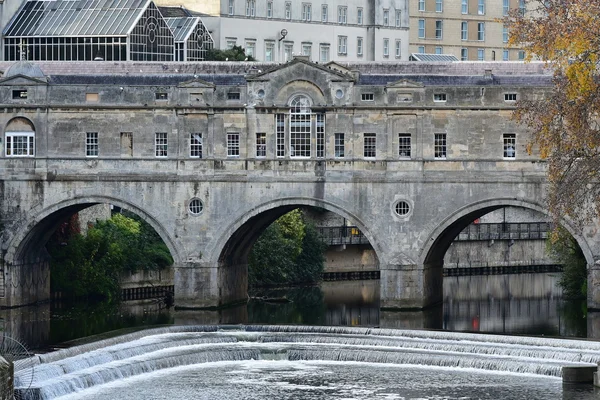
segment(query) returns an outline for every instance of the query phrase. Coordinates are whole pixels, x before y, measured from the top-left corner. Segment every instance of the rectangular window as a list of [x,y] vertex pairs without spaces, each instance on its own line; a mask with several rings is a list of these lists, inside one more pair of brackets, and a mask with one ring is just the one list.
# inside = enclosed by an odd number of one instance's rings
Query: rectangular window
[[155,156],[158,157],[167,157],[168,155],[168,140],[167,133],[165,132],[161,132],[159,133],[155,133]]
[[286,2],[285,5],[285,18],[286,20],[290,20],[291,18],[291,2]]
[[363,154],[365,158],[375,158],[376,156],[376,134],[374,133],[364,133]]
[[461,61],[467,61],[468,59],[468,49],[466,48],[462,48],[461,51]]
[[442,12],[443,10],[443,4],[442,0],[436,0],[436,12]]
[[508,27],[504,25],[502,31],[503,43],[508,43],[509,37],[508,31]]
[[227,156],[230,157],[239,157],[240,153],[240,134],[236,132],[237,133],[228,133],[227,136]]
[[98,137],[98,133],[96,132],[87,132],[86,135],[86,157],[98,157],[99,151]]
[[525,1],[526,0],[519,0],[518,9],[519,7],[519,13],[522,15],[524,15],[526,10]]
[[256,42],[254,41],[247,41],[246,43],[245,52],[246,56],[255,58],[254,57],[256,56]]
[[[99,100],[99,94],[97,93],[86,93],[86,102],[90,102],[97,103]],[[27,95],[27,94],[25,91],[25,99]],[[14,96],[13,97],[14,99]]]
[[256,0],[247,0],[246,3],[246,16],[249,17],[255,17],[256,4]]
[[32,131],[28,132],[6,132],[6,142],[5,152],[6,156],[15,157],[30,157],[34,156],[34,145],[35,133]]
[[305,21],[311,21],[312,15],[312,5],[309,3],[303,3],[302,6],[302,20]]
[[468,22],[464,21],[462,21],[461,24],[461,40],[468,40]]
[[438,20],[436,21],[435,22],[435,38],[437,39],[441,39],[442,37],[442,31],[443,21],[439,20]]
[[168,93],[164,92],[156,92],[155,95],[155,99],[160,101],[164,101],[168,100]]
[[258,158],[262,158],[266,157],[266,133],[262,132],[260,133],[256,133],[256,157]]
[[513,102],[517,100],[517,93],[505,93],[504,96],[504,101],[507,102]]
[[443,50],[442,47],[437,46],[436,48],[435,46],[435,54],[443,54]]
[[418,53],[424,54],[425,52],[425,47],[423,46],[418,46]]
[[401,158],[411,158],[411,136],[410,134],[400,133],[398,136],[399,141],[398,142],[398,156]]
[[383,12],[383,26],[389,26],[389,11],[388,9],[384,9]]
[[447,97],[446,93],[434,93],[433,98],[435,103],[436,102],[445,102],[447,101]]
[[425,11],[425,0],[418,0],[418,11]]
[[305,56],[309,56],[310,58],[312,51],[312,45],[309,43],[303,43],[302,46],[302,55]]
[[347,37],[345,36],[338,36],[338,54],[341,55],[346,55],[347,53]]
[[357,56],[362,57],[363,55],[363,39],[362,37],[358,37],[357,40]]
[[361,100],[364,101],[374,101],[374,93],[362,93],[361,96]]
[[434,158],[437,159],[446,159],[447,154],[447,150],[446,133],[438,133],[434,134]]
[[525,58],[525,52],[521,50],[518,53],[518,60],[524,60]]
[[[27,90],[19,89],[17,90],[13,90],[12,93],[12,99],[27,99]],[[88,95],[86,92],[86,102],[87,100]]]
[[284,57],[286,62],[291,60],[293,56],[293,43],[287,43],[285,44],[284,45]]
[[325,158],[325,114],[316,114],[316,158]]
[[464,14],[468,14],[468,0],[461,0],[461,13]]
[[330,49],[329,45],[320,45],[320,61],[324,63],[324,62],[328,62],[330,57],[329,55],[330,53]]
[[276,117],[276,157],[280,158],[285,156],[285,114],[277,114]]
[[344,137],[344,133],[335,133],[334,146],[334,154],[335,158],[344,158],[345,156],[345,148]]
[[305,158],[311,157],[311,114],[307,112],[302,112],[301,110],[295,109],[299,111],[290,113],[289,125],[290,145],[290,157]]
[[509,61],[509,50],[505,50],[507,49],[503,50],[503,61]]
[[265,42],[265,61],[270,62],[274,61],[274,56],[273,58],[274,53],[274,49],[275,45],[274,42]]
[[389,57],[389,40],[388,38],[384,38],[383,41],[383,56],[385,57]]
[[395,43],[395,57],[397,58],[401,58],[401,40],[396,40]]
[[339,6],[338,9],[338,23],[341,24],[347,24],[347,7],[345,6]]
[[234,15],[234,0],[229,0],[228,3],[228,15]]
[[236,40],[234,39],[228,39],[226,42],[226,48],[228,49],[232,49],[235,45],[236,47]]
[[202,133],[191,133],[190,136],[190,157],[193,158],[202,158],[203,148],[203,144]]
[[478,29],[477,34],[477,40],[480,41],[484,41],[485,39],[485,23],[483,22],[479,22],[477,25]]
[[478,0],[478,14],[480,15],[484,15],[485,13],[485,0]]
[[322,5],[321,21],[324,22],[328,22],[328,6],[326,5]]
[[357,23],[358,25],[362,25],[363,23],[363,8],[359,7],[358,9],[357,7]]
[[401,27],[402,23],[401,19],[401,10],[396,10],[395,13],[395,26],[397,27]]
[[507,16],[509,14],[510,6],[510,0],[503,0],[503,16]]
[[132,157],[133,155],[133,137],[132,132],[121,132],[120,135],[120,153],[121,157]]
[[[425,21],[424,19],[420,19],[419,21],[418,19],[418,38],[425,38]],[[420,52],[423,53],[424,53],[424,51]]]
[[228,92],[227,95],[227,100],[240,100],[241,98],[241,93],[239,92]]
[[484,61],[485,59],[485,54],[484,49],[478,49],[477,51],[478,57],[478,61]]
[[273,17],[273,1],[267,1],[267,18],[269,18],[269,19]]
[[516,134],[510,133],[508,134],[503,134],[503,157],[506,158],[512,159],[516,158]]

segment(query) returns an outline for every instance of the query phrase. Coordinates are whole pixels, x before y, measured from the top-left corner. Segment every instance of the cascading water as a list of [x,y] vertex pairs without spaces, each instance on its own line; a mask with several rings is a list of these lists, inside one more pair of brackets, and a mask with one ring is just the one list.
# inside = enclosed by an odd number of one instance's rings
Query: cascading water
[[[332,327],[285,326],[180,326],[148,330],[37,356],[35,368],[15,372],[15,392],[23,399],[51,399],[77,392],[87,393],[105,386],[158,373],[168,376],[171,371],[202,365],[204,369],[214,367],[216,371],[228,363],[260,362],[261,368],[268,365],[271,376],[280,365],[284,370],[301,365],[316,369],[319,362],[347,365],[345,369],[351,376],[356,365],[393,367],[410,365],[414,368],[451,368],[460,371],[500,371],[504,374],[526,374],[530,376],[560,377],[562,365],[593,365],[600,362],[600,343],[569,340],[435,332]],[[222,388],[224,394],[231,388]],[[232,380],[237,385],[242,381]]]

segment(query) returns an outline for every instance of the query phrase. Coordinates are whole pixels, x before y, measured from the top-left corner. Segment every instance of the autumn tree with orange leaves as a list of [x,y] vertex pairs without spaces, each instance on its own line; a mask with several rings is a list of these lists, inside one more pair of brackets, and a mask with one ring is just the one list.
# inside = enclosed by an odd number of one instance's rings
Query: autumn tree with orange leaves
[[527,60],[536,59],[545,61],[554,72],[552,91],[543,99],[524,99],[518,102],[514,116],[517,121],[527,126],[534,138],[528,147],[538,146],[542,157],[548,161],[550,187],[548,199],[549,207],[556,221],[566,216],[579,223],[600,215],[600,127],[598,118],[600,111],[600,78],[599,69],[600,47],[600,0],[525,0],[525,14],[515,9],[503,22],[508,25],[510,35],[509,44],[526,50]]

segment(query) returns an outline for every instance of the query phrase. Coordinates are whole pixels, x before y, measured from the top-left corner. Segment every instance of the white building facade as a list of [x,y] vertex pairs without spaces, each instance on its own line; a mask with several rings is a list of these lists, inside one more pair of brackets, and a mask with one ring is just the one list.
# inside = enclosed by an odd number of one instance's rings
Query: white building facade
[[[332,61],[383,61],[408,60],[409,28],[408,0],[292,0],[209,0],[201,2],[185,2],[181,4],[188,9],[210,15],[201,17],[214,39],[216,48],[227,49],[235,45],[243,47],[247,54],[260,61],[284,62],[290,60],[295,55],[309,56],[312,61],[322,63]],[[176,0],[159,0],[159,4],[175,5]]]

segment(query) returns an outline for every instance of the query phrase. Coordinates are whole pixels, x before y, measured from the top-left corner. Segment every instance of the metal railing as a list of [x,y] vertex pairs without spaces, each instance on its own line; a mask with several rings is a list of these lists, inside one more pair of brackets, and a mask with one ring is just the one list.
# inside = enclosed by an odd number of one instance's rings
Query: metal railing
[[324,243],[331,246],[336,245],[352,245],[369,244],[368,240],[360,230],[355,226],[338,226],[336,227],[317,227],[318,232]]
[[471,224],[464,229],[455,239],[455,241],[473,241],[496,240],[519,240],[546,239],[548,236],[548,232],[552,230],[551,223],[545,222],[530,222],[528,223],[489,223]]

